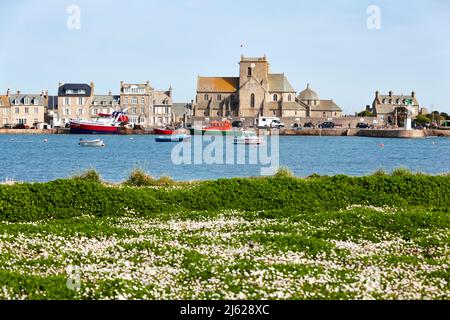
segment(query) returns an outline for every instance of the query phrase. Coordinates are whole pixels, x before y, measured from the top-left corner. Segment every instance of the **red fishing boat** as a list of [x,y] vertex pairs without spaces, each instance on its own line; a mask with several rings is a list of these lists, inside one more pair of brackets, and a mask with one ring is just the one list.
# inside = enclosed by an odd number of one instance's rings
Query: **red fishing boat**
[[155,128],[154,131],[155,134],[162,135],[172,135],[176,133],[177,131],[178,130],[167,128]]
[[96,119],[90,120],[70,120],[70,133],[73,134],[119,134],[119,130],[123,125],[128,123],[128,118],[124,112],[119,112],[117,111],[112,114],[98,114]]

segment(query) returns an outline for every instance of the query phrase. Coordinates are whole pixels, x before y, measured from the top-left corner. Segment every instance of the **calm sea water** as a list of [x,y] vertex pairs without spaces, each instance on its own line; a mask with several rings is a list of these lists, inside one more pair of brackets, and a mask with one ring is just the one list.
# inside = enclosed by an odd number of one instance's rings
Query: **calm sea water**
[[[47,181],[71,176],[90,168],[96,168],[105,180],[113,182],[124,181],[134,167],[142,168],[154,176],[168,175],[177,180],[197,180],[230,177],[259,176],[264,165],[250,165],[247,152],[245,164],[222,165],[194,164],[177,165],[172,162],[171,155],[172,149],[178,144],[170,143],[156,143],[153,136],[100,136],[108,146],[104,148],[88,148],[77,145],[81,136],[69,135],[31,136],[23,135],[0,135],[1,150],[0,155],[0,180],[11,179],[18,181]],[[355,137],[312,137],[293,136],[279,138],[279,162],[281,166],[287,166],[298,176],[306,176],[315,173],[331,175],[335,174],[362,175],[369,174],[379,169],[390,171],[398,167],[405,167],[411,170],[435,174],[439,173],[450,172],[450,138],[412,139],[379,139]],[[254,151],[261,147],[251,146],[246,149]],[[90,136],[85,138],[93,139],[98,137]],[[270,151],[270,142],[266,145]],[[46,144],[43,139],[49,139]]]

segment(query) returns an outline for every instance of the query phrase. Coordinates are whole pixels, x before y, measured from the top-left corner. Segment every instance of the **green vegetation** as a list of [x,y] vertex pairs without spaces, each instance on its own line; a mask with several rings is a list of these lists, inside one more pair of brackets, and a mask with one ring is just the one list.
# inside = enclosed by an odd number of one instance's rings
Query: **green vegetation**
[[431,119],[428,117],[424,115],[419,115],[415,118],[415,122],[419,125],[423,125],[421,126],[431,123]]
[[[287,169],[282,169],[275,177],[223,179],[192,183],[177,183],[168,178],[156,179],[137,169],[123,185],[108,185],[100,182],[100,177],[93,172],[69,179],[40,184],[26,183],[0,187],[0,299],[299,299],[450,299],[449,246],[450,175],[434,176],[415,174],[400,168],[389,174],[380,170],[368,177],[351,177],[340,175],[331,177],[314,175],[305,179],[297,178]],[[79,267],[79,287],[67,286],[76,280],[69,269]]]
[[373,117],[374,115],[373,113],[368,110],[365,110],[360,112],[356,115],[359,117]]

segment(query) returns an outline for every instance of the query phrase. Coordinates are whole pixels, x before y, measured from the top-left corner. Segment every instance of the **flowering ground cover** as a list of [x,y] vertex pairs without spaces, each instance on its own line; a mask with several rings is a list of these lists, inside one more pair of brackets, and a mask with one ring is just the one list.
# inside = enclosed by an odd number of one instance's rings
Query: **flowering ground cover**
[[366,205],[351,205],[342,209],[308,213],[294,208],[251,211],[228,210],[180,212],[148,217],[131,210],[119,216],[106,216],[84,215],[66,218],[16,222],[4,221],[0,223],[0,299],[450,299],[449,243],[450,238],[448,212],[437,209],[381,207]]

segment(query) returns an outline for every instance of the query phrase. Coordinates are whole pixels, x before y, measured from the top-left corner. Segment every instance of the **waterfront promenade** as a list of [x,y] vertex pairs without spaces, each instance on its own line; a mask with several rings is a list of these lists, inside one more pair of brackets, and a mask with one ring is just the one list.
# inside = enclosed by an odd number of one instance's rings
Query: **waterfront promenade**
[[[386,129],[316,129],[304,128],[300,130],[288,129],[279,130],[280,135],[285,136],[354,136],[380,138],[422,138],[431,136],[442,137],[450,137],[450,130],[437,129],[421,130]],[[55,129],[0,129],[0,135],[38,135],[61,134],[69,134],[69,129],[63,128],[59,128]],[[154,134],[153,130],[127,130],[122,132],[123,134],[132,135],[136,134],[141,135],[152,135]],[[265,130],[259,130],[259,134],[263,135]]]

